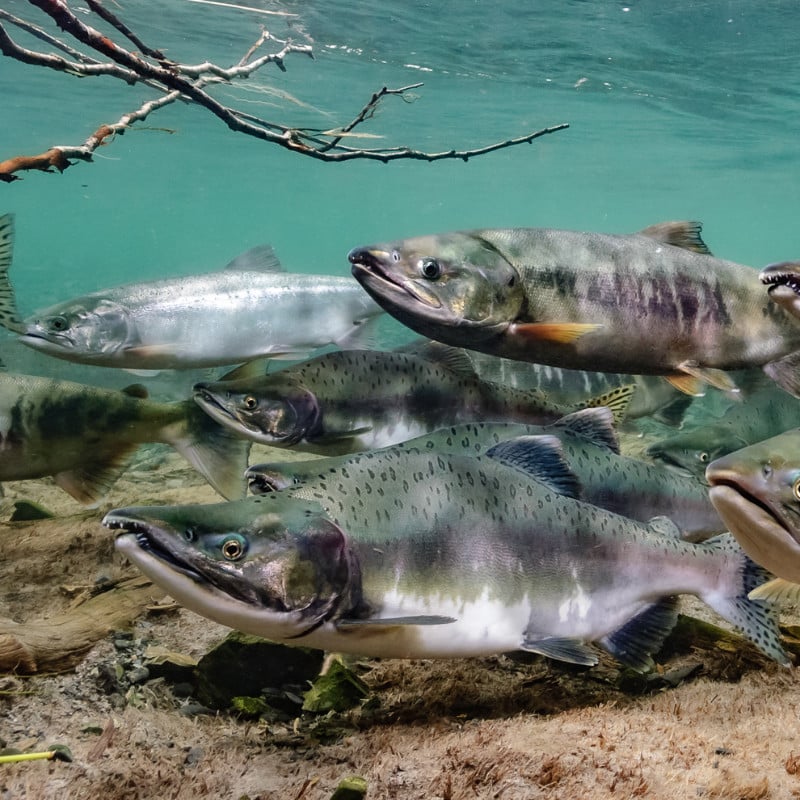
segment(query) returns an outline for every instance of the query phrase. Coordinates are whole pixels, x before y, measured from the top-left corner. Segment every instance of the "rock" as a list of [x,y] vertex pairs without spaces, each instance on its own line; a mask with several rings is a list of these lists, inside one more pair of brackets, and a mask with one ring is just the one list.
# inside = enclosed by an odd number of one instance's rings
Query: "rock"
[[134,685],[143,683],[150,678],[150,672],[147,667],[141,666],[143,667],[135,667],[127,672],[126,677],[129,683]]
[[189,682],[193,679],[195,669],[198,663],[196,659],[184,654],[170,651],[165,648],[154,646],[150,646],[144,651],[145,665],[149,670],[152,677],[163,677],[169,682],[177,684]]
[[323,675],[319,676],[304,696],[303,710],[318,713],[326,713],[330,711],[342,712],[359,704],[368,696],[368,687],[355,673],[339,661],[333,661],[328,671]]
[[242,717],[250,719],[254,719],[271,710],[269,704],[259,697],[252,697],[239,696],[232,698],[231,705],[234,711]]
[[330,800],[363,800],[367,792],[367,783],[365,779],[359,776],[350,776],[341,781],[331,796]]
[[257,697],[264,687],[280,687],[286,684],[304,684],[317,676],[323,661],[323,651],[280,645],[249,635],[234,631],[223,642],[201,658],[196,669],[197,698],[203,703],[214,709],[225,709],[229,707],[233,698],[242,696]]

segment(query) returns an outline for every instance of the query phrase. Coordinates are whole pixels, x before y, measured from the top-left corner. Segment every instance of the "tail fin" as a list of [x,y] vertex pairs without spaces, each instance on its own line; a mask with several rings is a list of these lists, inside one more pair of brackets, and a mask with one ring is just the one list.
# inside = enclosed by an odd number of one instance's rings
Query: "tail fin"
[[598,396],[591,398],[577,406],[578,409],[603,407],[608,407],[612,412],[614,423],[618,424],[622,422],[626,415],[632,398],[636,390],[636,384],[625,384]]
[[182,402],[185,412],[185,420],[168,439],[169,443],[205,478],[218,493],[228,500],[241,499],[245,496],[246,490],[244,472],[247,468],[251,442],[236,436],[232,431],[217,423],[197,406],[192,400]]
[[718,591],[703,595],[702,599],[718,613],[736,627],[742,634],[748,638],[765,654],[784,666],[791,666],[791,662],[781,643],[778,622],[777,607],[769,601],[756,599],[751,600],[748,596],[752,590],[771,579],[771,574],[751,560],[741,549],[732,536],[726,533],[708,540],[702,546],[714,549],[738,561],[740,567],[737,571],[736,585],[730,587],[732,593],[728,594]]
[[8,273],[12,263],[14,238],[14,218],[13,214],[0,215],[0,325],[13,332],[24,333],[26,329],[24,324],[18,314],[14,290],[9,278]]

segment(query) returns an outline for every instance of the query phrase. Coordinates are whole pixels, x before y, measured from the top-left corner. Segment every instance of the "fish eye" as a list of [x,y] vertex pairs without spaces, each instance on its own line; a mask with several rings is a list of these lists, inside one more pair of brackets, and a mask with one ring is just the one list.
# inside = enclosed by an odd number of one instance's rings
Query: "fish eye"
[[243,405],[245,409],[250,410],[254,410],[258,407],[258,402],[255,396],[251,395],[246,395],[243,400]]
[[67,319],[63,316],[59,316],[52,317],[47,320],[47,324],[49,329],[56,332],[60,332],[65,330],[68,328],[68,324]]
[[420,259],[419,264],[419,269],[422,276],[429,280],[433,281],[437,280],[441,277],[442,271],[441,264],[434,258],[428,257]]
[[708,452],[704,451],[702,451],[698,454],[698,458],[701,463],[706,463],[708,462],[710,457]]
[[400,261],[400,254],[398,250],[392,250],[391,254],[392,261],[396,263]]
[[197,533],[193,527],[187,527],[183,532],[183,537],[186,541],[190,543],[194,543],[197,539]]
[[235,561],[241,558],[246,553],[246,548],[244,538],[238,534],[234,534],[225,538],[220,547],[222,554],[228,561]]
[[792,491],[795,499],[800,500],[800,476],[794,482],[792,487]]

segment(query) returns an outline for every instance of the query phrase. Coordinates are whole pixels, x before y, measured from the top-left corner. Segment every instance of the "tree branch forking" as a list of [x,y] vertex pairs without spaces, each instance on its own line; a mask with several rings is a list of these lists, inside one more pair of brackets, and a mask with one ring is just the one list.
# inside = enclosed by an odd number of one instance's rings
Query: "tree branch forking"
[[[566,123],[550,126],[527,134],[471,149],[451,149],[439,152],[426,152],[405,146],[359,148],[345,144],[348,139],[369,136],[354,130],[373,117],[380,103],[390,95],[412,100],[412,91],[424,84],[418,83],[398,88],[385,87],[374,93],[358,114],[346,126],[327,129],[298,128],[266,120],[223,104],[205,91],[208,86],[247,78],[267,64],[273,64],[281,71],[287,71],[284,61],[289,55],[304,54],[313,58],[312,45],[277,39],[263,28],[259,37],[235,66],[224,68],[209,61],[193,65],[177,63],[166,58],[161,50],[149,47],[139,36],[98,0],[86,0],[87,8],[136,47],[135,52],[126,49],[98,30],[77,18],[65,0],[27,0],[52,19],[71,39],[71,43],[65,42],[32,23],[0,9],[0,53],[23,63],[48,68],[84,78],[106,75],[129,84],[142,83],[159,94],[112,123],[100,125],[82,144],[71,146],[56,145],[37,155],[20,155],[0,161],[0,182],[20,180],[17,173],[29,170],[62,172],[77,161],[91,161],[96,149],[163,106],[182,100],[199,105],[224,122],[231,130],[269,142],[321,161],[334,162],[364,159],[388,162],[400,159],[430,161],[449,159],[464,160],[533,140],[569,127]],[[4,27],[3,22],[17,27],[64,54],[45,53],[25,48],[15,42]],[[267,43],[277,45],[276,51],[256,57],[255,53]],[[85,52],[75,47],[75,43],[90,51]]]

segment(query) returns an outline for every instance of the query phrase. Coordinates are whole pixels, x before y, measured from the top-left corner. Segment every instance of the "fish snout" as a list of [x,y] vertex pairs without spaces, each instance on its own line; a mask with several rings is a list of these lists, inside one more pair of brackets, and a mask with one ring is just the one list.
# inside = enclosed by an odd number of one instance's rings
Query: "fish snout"
[[375,248],[361,247],[350,250],[347,257],[349,262],[355,267],[376,268],[389,261],[392,255],[389,252]]

